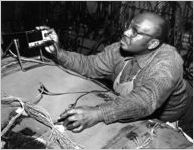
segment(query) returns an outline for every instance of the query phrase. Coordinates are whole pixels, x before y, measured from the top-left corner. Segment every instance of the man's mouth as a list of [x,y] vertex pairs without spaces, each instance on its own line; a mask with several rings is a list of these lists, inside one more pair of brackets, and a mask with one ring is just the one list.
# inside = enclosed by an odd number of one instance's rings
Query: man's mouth
[[122,37],[120,41],[121,44],[128,44],[129,46],[130,42],[127,42],[125,37]]
[[122,43],[126,43],[125,37],[123,36],[120,41]]
[[122,44],[124,44],[126,43],[122,40],[120,40],[121,45]]

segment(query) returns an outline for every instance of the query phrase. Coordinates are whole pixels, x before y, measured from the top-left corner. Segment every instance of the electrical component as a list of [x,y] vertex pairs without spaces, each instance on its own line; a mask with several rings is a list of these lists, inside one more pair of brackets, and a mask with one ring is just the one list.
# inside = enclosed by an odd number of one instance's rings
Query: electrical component
[[48,35],[49,34],[48,31],[44,30],[32,30],[30,31],[26,31],[26,37],[29,49],[30,48],[32,48],[46,45],[53,44],[53,42]]

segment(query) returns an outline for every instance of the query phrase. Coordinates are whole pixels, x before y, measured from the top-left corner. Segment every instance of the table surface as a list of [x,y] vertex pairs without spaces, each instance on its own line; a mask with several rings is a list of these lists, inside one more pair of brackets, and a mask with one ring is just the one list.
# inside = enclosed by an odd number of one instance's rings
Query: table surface
[[[38,90],[40,87],[40,83],[44,84],[44,85],[49,91],[58,93],[65,92],[78,92],[83,91],[102,90],[106,90],[100,86],[89,80],[84,79],[79,77],[68,74],[58,67],[54,66],[42,66],[25,72],[19,71],[9,74],[3,77],[1,83],[1,94],[9,96],[22,97],[23,101],[27,101],[33,103],[37,100],[40,95]],[[115,148],[121,148],[123,144],[128,148],[135,148],[136,144],[132,141],[127,140],[126,135],[132,129],[137,130],[140,134],[143,133],[146,127],[144,123],[140,122],[126,123],[115,123],[108,125],[103,124],[105,123],[100,123],[79,133],[74,133],[67,131],[70,138],[78,143],[78,144],[83,145],[87,148],[101,148],[116,139],[117,147]],[[75,102],[75,100],[82,94],[79,93],[75,94],[69,94],[54,96],[47,95],[43,95],[43,97],[37,105],[42,107],[46,109],[50,115],[53,120],[56,120],[63,111],[68,108],[69,105]],[[83,97],[78,101],[78,106],[85,105],[94,106],[105,101],[105,100],[94,93],[90,93]],[[185,143],[184,137],[176,133],[177,137],[173,144],[167,145],[166,142],[170,143],[175,135],[173,130],[170,130],[172,132],[169,136],[167,141],[161,141],[161,144],[157,144],[159,149],[162,145],[167,148],[179,146],[181,143]],[[115,96],[110,91],[109,94],[111,96]],[[122,140],[117,139],[120,135]],[[114,143],[110,145],[110,147],[115,144]],[[165,132],[169,132],[168,129]],[[126,133],[124,131],[127,129]],[[140,129],[139,127],[143,127]],[[112,141],[110,140],[115,139]]]

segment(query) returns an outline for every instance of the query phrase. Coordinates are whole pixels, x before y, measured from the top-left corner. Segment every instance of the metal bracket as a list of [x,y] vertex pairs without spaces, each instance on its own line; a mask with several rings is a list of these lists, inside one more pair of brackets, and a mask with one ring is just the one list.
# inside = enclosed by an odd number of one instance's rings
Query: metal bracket
[[19,48],[18,39],[14,39],[14,41],[13,39],[16,50],[18,58],[19,64],[21,68],[21,69],[24,73],[26,71],[23,67],[22,62],[20,56]]

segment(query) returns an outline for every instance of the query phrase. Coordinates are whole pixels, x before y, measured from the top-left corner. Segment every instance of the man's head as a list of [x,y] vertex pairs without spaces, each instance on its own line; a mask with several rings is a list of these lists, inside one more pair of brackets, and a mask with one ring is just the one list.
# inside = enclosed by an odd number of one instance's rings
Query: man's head
[[168,28],[166,23],[165,20],[158,15],[151,13],[144,13],[136,16],[131,22],[131,23],[126,30],[122,39],[121,40],[121,47],[124,51],[134,53],[143,53],[150,50],[154,49],[165,39],[168,32],[167,30]]

